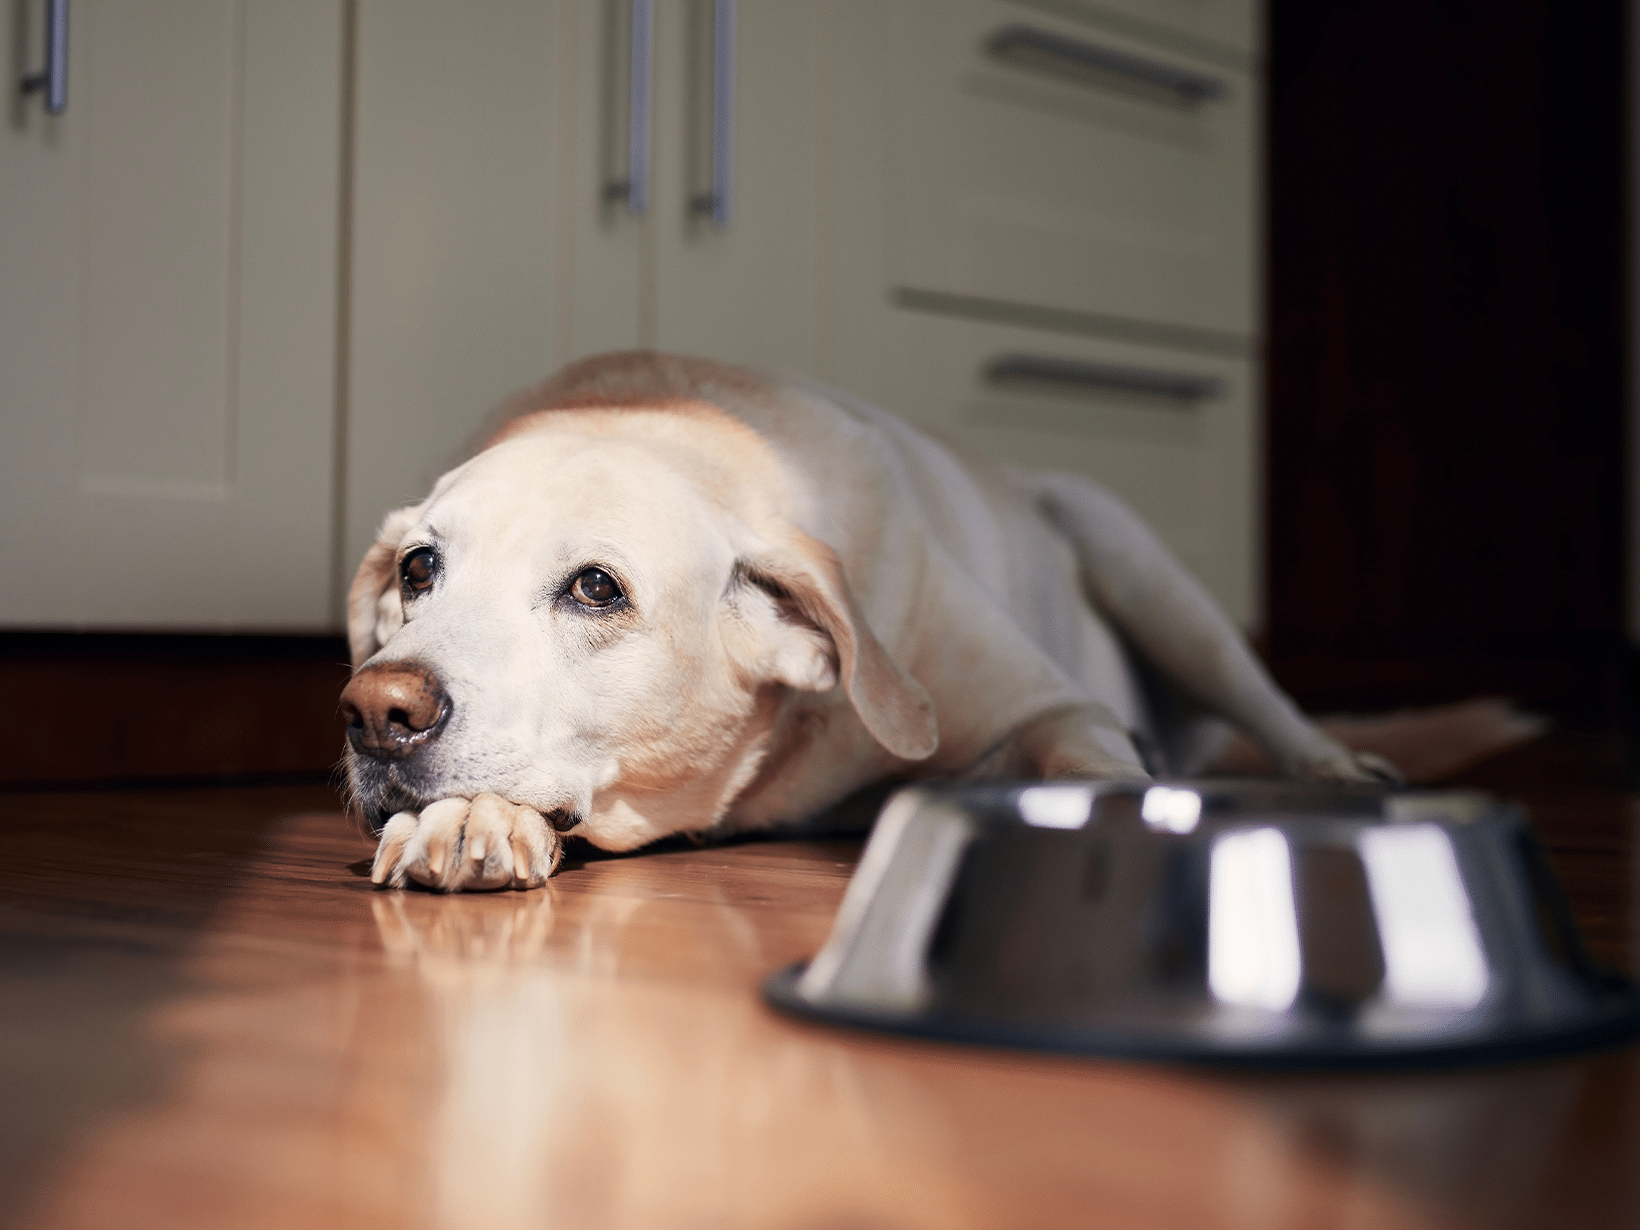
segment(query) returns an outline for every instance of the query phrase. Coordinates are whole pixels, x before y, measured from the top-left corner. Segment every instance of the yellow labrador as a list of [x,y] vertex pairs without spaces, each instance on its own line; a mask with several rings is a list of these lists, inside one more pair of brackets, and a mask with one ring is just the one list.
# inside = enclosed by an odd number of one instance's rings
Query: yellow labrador
[[572,831],[609,850],[627,850],[670,834],[733,831],[802,821],[869,783],[897,776],[1131,777],[1196,771],[1213,746],[1211,714],[1227,719],[1258,741],[1286,774],[1314,780],[1364,780],[1393,770],[1348,751],[1307,720],[1265,674],[1229,620],[1143,523],[1107,491],[1082,478],[1010,472],[968,460],[887,413],[835,392],[701,360],[628,352],[581,361],[541,387],[476,456],[441,478],[426,501],[388,515],[349,592],[349,629],[355,673],[344,693],[351,794],[381,831],[375,881],[456,890],[540,885],[558,862],[560,832]]

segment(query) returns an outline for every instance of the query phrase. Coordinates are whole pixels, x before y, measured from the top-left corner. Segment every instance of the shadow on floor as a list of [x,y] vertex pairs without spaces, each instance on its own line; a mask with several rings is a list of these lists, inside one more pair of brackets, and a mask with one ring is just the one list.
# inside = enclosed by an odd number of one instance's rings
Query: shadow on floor
[[0,794],[0,904],[0,1215],[0,1226],[28,1224],[32,1205],[84,1133],[128,1110],[165,1099],[188,1057],[154,1040],[150,1018],[158,1006],[188,992],[183,964],[194,941],[239,882],[274,820],[297,810],[338,810],[335,794],[325,786]]

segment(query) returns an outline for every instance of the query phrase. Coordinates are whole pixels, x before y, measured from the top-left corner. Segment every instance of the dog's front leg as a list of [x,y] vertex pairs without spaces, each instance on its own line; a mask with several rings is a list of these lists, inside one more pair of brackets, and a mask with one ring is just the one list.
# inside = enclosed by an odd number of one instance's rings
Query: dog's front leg
[[434,802],[418,813],[404,811],[393,816],[384,827],[372,869],[372,882],[378,885],[399,889],[409,880],[446,892],[538,887],[547,881],[562,854],[560,837],[537,810],[485,792],[472,799],[450,798]]

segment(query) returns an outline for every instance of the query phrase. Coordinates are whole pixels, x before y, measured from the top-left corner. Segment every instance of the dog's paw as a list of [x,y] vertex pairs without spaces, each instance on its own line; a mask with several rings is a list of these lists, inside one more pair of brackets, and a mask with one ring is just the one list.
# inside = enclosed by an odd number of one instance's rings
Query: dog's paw
[[1332,785],[1362,784],[1405,785],[1405,777],[1394,764],[1382,756],[1366,751],[1347,751],[1337,756],[1306,763],[1296,775],[1306,781]]
[[408,880],[445,892],[537,887],[546,883],[560,858],[560,838],[538,811],[486,792],[472,799],[452,798],[436,801],[418,813],[401,812],[392,817],[383,829],[373,865],[372,881],[377,885],[400,889]]

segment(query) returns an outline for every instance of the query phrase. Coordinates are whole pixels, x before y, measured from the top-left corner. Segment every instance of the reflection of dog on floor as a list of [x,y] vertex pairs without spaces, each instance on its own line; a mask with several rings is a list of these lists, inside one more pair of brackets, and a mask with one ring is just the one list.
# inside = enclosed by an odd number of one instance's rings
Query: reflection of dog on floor
[[1347,749],[1304,717],[1271,682],[1228,619],[1142,522],[1110,493],[1080,477],[1016,473],[969,460],[877,409],[840,394],[700,360],[631,352],[578,362],[535,392],[478,455],[440,479],[426,501],[388,515],[350,590],[348,624],[356,673],[344,692],[350,786],[357,805],[382,828],[374,879],[454,890],[542,884],[558,860],[559,832],[572,831],[607,849],[629,849],[675,832],[729,832],[801,821],[867,784],[893,777],[1131,777],[1199,772],[1221,746],[1230,722],[1258,744],[1278,771],[1301,779],[1342,782],[1394,777],[1388,762]]

